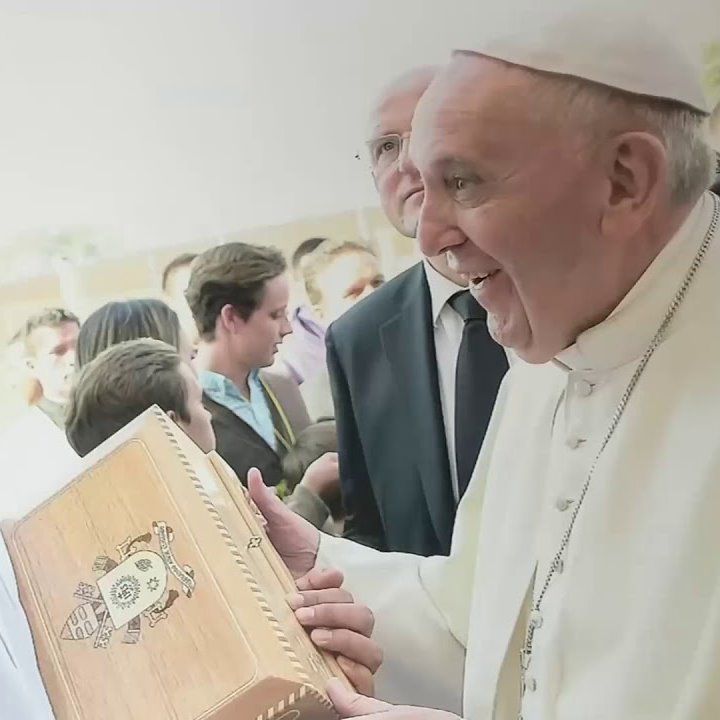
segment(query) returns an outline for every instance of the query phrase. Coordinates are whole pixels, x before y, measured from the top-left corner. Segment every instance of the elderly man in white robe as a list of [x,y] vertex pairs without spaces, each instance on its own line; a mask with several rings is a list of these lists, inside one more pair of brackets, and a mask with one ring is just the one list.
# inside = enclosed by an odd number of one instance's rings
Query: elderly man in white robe
[[508,373],[469,489],[459,509],[450,558],[423,558],[386,554],[323,536],[288,514],[251,471],[251,493],[268,518],[272,540],[298,573],[317,563],[341,567],[349,590],[375,612],[375,637],[386,653],[376,686],[384,700],[426,707],[397,706],[330,688],[341,717],[443,720],[461,715],[469,720],[712,720],[720,717],[720,207],[708,188],[714,163],[705,137],[707,109],[698,74],[671,40],[644,23],[597,15],[568,15],[541,27],[525,24],[522,35],[455,54],[421,101],[414,117],[411,150],[426,187],[418,235],[427,256],[447,253],[451,266],[469,276],[475,298],[487,309],[493,337],[524,359]]

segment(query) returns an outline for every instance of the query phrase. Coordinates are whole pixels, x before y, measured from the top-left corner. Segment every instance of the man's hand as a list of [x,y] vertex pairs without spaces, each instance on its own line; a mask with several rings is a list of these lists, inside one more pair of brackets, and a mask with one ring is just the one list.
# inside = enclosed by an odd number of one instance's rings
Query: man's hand
[[265,485],[259,470],[252,468],[247,475],[249,495],[267,522],[265,529],[271,542],[296,579],[308,573],[315,566],[320,539],[320,532],[309,523],[291,510]]
[[301,481],[302,484],[322,499],[328,506],[338,502],[341,494],[338,454],[333,452],[327,452],[317,459],[308,467]]
[[374,626],[374,617],[367,607],[355,603],[351,594],[341,588],[343,577],[341,571],[313,569],[308,574],[297,580],[298,593],[287,599],[301,624],[310,632],[311,639],[320,649],[335,654],[340,666],[352,685],[363,695],[372,695],[374,691],[374,676],[382,662],[382,652],[378,645],[370,639]]
[[396,706],[348,691],[339,681],[331,681],[327,688],[329,696],[341,718],[352,720],[359,718],[366,720],[461,720],[458,716],[442,711],[431,709],[406,706]]
[[296,579],[299,593],[288,599],[298,619],[311,633],[311,639],[320,649],[337,654],[338,662],[352,684],[363,693],[373,694],[373,676],[382,661],[382,651],[370,638],[374,624],[374,619],[369,609],[355,603],[351,595],[341,588],[343,580],[342,573],[336,570],[323,571],[315,568],[320,538],[319,531],[288,508],[264,483],[258,469],[251,469],[248,474],[249,495],[267,521],[265,529],[270,540]]

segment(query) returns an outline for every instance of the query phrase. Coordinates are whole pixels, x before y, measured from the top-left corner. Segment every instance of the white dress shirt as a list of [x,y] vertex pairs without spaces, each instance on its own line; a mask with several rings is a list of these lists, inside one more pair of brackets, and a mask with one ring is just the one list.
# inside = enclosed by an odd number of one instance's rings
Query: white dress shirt
[[450,469],[453,494],[457,505],[459,498],[459,491],[455,450],[455,393],[457,357],[462,338],[464,323],[461,317],[448,303],[451,297],[464,289],[438,272],[425,258],[423,263],[430,293],[435,351],[441,402]]

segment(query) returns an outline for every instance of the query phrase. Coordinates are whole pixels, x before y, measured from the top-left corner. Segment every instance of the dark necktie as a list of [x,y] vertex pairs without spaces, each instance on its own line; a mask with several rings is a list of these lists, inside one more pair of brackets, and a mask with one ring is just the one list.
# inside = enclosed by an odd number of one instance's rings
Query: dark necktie
[[470,480],[490,419],[501,380],[509,367],[504,349],[492,339],[487,328],[486,312],[467,290],[450,297],[449,304],[464,321],[462,338],[457,357],[455,399],[455,451],[459,493],[461,498]]

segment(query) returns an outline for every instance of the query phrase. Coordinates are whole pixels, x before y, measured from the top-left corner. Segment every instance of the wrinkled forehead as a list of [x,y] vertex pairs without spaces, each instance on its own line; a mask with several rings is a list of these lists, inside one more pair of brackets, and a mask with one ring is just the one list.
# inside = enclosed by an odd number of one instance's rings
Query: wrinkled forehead
[[534,123],[531,99],[534,79],[529,72],[483,56],[467,53],[457,53],[431,84],[418,103],[413,119],[410,151],[415,163],[421,171],[431,163],[467,153],[473,148],[489,151],[487,146],[518,142]]
[[425,68],[407,74],[386,88],[377,100],[370,114],[367,132],[367,139],[372,139],[383,135],[395,133],[402,135],[410,131],[415,109],[420,99],[430,84],[436,72],[436,68]]

